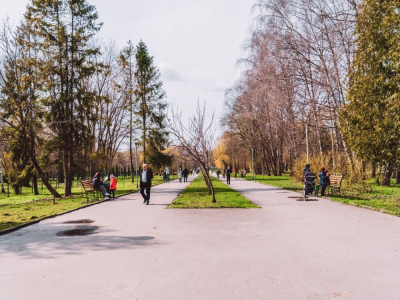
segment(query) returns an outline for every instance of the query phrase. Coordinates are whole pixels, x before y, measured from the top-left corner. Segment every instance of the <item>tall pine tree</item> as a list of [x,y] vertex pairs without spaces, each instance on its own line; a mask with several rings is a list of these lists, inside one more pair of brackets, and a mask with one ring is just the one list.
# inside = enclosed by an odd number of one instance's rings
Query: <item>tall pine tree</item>
[[400,147],[400,59],[400,0],[364,0],[357,16],[356,25],[356,49],[350,76],[350,86],[348,96],[348,102],[342,113],[342,129],[348,143],[358,156],[367,160],[379,162],[386,167],[384,184],[389,185],[393,169],[399,161]]
[[[129,124],[129,141],[130,163],[131,170],[134,170],[133,155],[133,138],[134,130],[133,123],[134,125],[133,118],[134,105],[133,100],[134,83],[135,53],[135,48],[131,41],[128,41],[128,45],[122,49],[118,60],[122,70],[123,76],[123,89],[125,96],[129,102],[130,121]],[[131,171],[131,182],[134,182],[134,175]]]
[[163,84],[160,78],[161,74],[156,66],[154,66],[153,58],[149,55],[147,47],[144,42],[141,41],[138,45],[136,51],[136,73],[135,71],[136,87],[134,92],[135,98],[136,110],[135,114],[138,116],[137,125],[141,133],[141,139],[143,150],[143,163],[147,162],[148,151],[147,150],[146,145],[149,139],[151,139],[157,147],[159,151],[164,150],[168,140],[168,133],[166,129],[166,112],[167,104],[165,100],[166,94],[163,88]]
[[86,143],[90,140],[90,133],[85,123],[86,116],[93,104],[93,98],[87,95],[83,84],[84,80],[93,74],[95,69],[90,63],[90,57],[99,52],[98,48],[88,47],[89,40],[100,30],[101,24],[96,23],[98,15],[94,6],[88,4],[86,0],[32,0],[25,15],[25,19],[32,34],[38,42],[30,46],[41,52],[43,70],[42,76],[45,81],[45,96],[43,102],[47,108],[45,118],[48,125],[55,134],[55,138],[49,143],[61,154],[65,183],[65,196],[71,195],[73,177],[78,164],[74,161],[76,153],[84,148]]
[[37,149],[42,140],[38,135],[43,129],[42,123],[43,119],[43,108],[39,100],[39,92],[41,88],[42,80],[37,75],[41,66],[38,62],[38,58],[37,53],[29,50],[29,45],[32,41],[29,31],[23,23],[18,29],[13,31],[8,24],[5,24],[0,39],[4,54],[0,71],[0,121],[3,125],[1,134],[3,139],[8,140],[10,162],[13,164],[13,172],[8,171],[8,179],[17,195],[21,186],[28,184],[33,178],[35,194],[39,195],[36,178],[36,173],[40,176],[44,184],[55,197],[61,197],[57,191],[50,185],[43,170],[42,169],[38,160],[38,153]]

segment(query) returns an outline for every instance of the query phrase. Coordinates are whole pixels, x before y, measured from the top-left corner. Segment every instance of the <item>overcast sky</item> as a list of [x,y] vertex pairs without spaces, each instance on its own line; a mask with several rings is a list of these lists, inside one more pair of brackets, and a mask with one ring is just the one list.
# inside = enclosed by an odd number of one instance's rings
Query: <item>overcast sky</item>
[[[154,58],[155,63],[159,66],[167,95],[167,101],[180,109],[186,115],[193,113],[198,99],[207,101],[207,109],[208,113],[215,110],[217,118],[221,117],[225,90],[231,87],[239,77],[240,71],[236,64],[237,60],[243,55],[242,45],[249,34],[248,29],[252,21],[252,7],[256,0],[103,0],[89,0],[89,3],[95,5],[99,14],[99,21],[104,23],[99,36],[106,40],[115,40],[119,47],[123,47],[129,39],[136,45],[141,40],[147,44],[150,53]],[[17,24],[25,11],[28,0],[0,0],[0,20],[9,16],[11,22]]]

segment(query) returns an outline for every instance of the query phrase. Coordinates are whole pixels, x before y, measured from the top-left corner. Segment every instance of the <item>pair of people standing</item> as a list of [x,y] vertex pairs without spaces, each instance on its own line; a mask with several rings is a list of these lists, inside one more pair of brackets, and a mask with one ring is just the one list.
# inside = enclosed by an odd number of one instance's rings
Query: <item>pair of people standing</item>
[[170,179],[170,171],[168,167],[164,169],[163,172],[163,179],[165,183],[169,183]]
[[[326,167],[322,167],[320,170],[320,172],[318,175],[320,182],[319,186],[316,186],[315,193],[316,196],[318,196],[318,193],[320,187],[321,189],[321,196],[324,196],[326,189],[330,184],[330,180],[329,175],[330,177],[329,171],[324,168]],[[304,177],[308,172],[312,173],[310,169],[310,164],[306,164],[304,168],[303,169],[303,181],[305,181]]]

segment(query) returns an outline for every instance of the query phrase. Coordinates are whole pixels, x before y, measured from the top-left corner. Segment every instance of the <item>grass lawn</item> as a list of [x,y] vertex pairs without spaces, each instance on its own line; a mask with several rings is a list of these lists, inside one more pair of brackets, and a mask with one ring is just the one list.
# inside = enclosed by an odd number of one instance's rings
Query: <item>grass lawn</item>
[[[73,194],[66,198],[58,199],[57,198],[54,205],[51,197],[49,200],[49,194],[39,195],[39,201],[33,194],[29,195],[27,191],[25,196],[23,190],[23,195],[19,197],[15,195],[9,198],[9,201],[5,204],[0,205],[0,231],[35,220],[61,213],[84,206],[88,204],[86,198],[82,196],[81,188],[74,185],[73,190]],[[117,185],[116,196],[132,193],[137,191],[136,187],[136,183],[131,183],[129,179],[124,179],[120,178]],[[164,182],[161,176],[154,176],[153,186]],[[62,186],[58,191],[62,193],[63,191]],[[4,194],[1,199],[1,201],[5,199]],[[171,178],[172,181],[176,176]],[[90,203],[94,203],[92,199]],[[48,199],[43,199],[45,197]]]
[[200,176],[193,181],[182,193],[168,208],[187,208],[191,209],[196,208],[259,208],[259,207],[237,192],[232,189],[227,185],[212,177],[211,178],[214,186],[217,203],[212,203],[212,198],[209,194],[203,176]]
[[[342,183],[342,195],[330,194],[330,189],[328,188],[325,196],[331,200],[344,203],[374,209],[372,210],[377,210],[394,215],[400,216],[400,185],[396,185],[393,179],[390,187],[380,186],[374,183],[374,179],[370,181],[372,192],[365,192],[355,186],[348,186],[344,180]],[[265,184],[273,186],[280,187],[297,192],[301,192],[304,184],[297,182],[288,175],[280,176],[270,176],[256,175],[256,181]],[[252,175],[249,173],[245,180],[252,180]]]

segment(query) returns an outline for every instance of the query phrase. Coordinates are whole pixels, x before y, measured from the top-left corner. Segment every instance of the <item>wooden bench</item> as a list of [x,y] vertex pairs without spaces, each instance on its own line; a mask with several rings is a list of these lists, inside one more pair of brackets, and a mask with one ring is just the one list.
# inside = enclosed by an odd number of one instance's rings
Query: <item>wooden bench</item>
[[337,192],[336,191],[340,194],[341,194],[340,188],[341,190],[341,184],[343,177],[342,175],[330,175],[330,184],[329,188],[331,189],[331,193],[333,194]]
[[[89,194],[87,193],[92,193],[93,197],[94,201],[95,200],[99,198],[98,194],[98,190],[93,189],[92,182],[91,180],[82,180],[81,183],[86,194],[87,202],[89,202]],[[97,193],[97,198],[96,195],[96,191]]]

